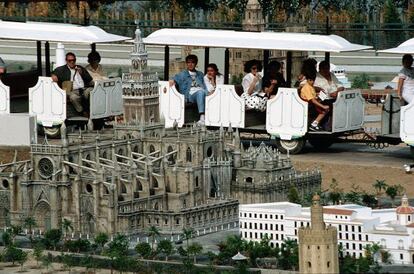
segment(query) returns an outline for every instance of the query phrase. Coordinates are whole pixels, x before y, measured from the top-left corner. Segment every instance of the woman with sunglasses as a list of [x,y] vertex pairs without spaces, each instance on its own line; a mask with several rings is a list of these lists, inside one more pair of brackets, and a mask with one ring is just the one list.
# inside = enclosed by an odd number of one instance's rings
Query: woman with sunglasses
[[206,74],[204,77],[204,81],[207,88],[208,94],[208,95],[213,94],[215,90],[217,85],[224,84],[224,77],[218,70],[218,68],[216,64],[212,63],[208,64]]
[[254,109],[260,111],[265,111],[266,107],[267,99],[268,99],[266,95],[262,90],[262,77],[260,73],[262,69],[262,63],[258,60],[251,60],[246,62],[244,66],[244,70],[246,74],[242,81],[243,93],[241,97],[245,100],[245,103],[248,109]]

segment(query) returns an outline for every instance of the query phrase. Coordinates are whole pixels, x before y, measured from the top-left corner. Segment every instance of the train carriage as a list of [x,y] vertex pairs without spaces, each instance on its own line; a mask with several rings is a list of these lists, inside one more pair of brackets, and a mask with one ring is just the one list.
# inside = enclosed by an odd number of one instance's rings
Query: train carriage
[[[57,42],[55,64],[59,66],[65,64],[65,55],[63,43],[80,44],[91,44],[91,51],[95,50],[97,43],[108,43],[125,41],[131,38],[108,33],[95,26],[82,26],[66,24],[28,22],[26,23],[2,21],[0,25],[0,39],[36,41],[37,53],[37,70],[26,72],[8,73],[3,76],[0,82],[0,113],[7,114],[11,112],[27,112],[31,115],[36,116],[38,125],[51,137],[58,136],[62,123],[67,122],[78,124],[87,124],[91,128],[102,119],[123,114],[122,83],[121,78],[95,81],[89,100],[90,106],[90,117],[81,117],[68,102],[66,94],[51,78],[50,42]],[[42,56],[42,42],[44,42],[44,49],[45,67],[43,67]]]
[[[214,93],[206,97],[206,125],[217,127],[237,127],[241,131],[269,134],[281,152],[300,153],[307,139],[314,146],[318,148],[326,148],[334,142],[336,137],[363,130],[364,116],[364,101],[359,90],[347,90],[339,93],[333,106],[332,117],[332,130],[321,132],[308,132],[308,103],[301,100],[296,88],[280,88],[276,97],[268,100],[266,113],[262,113],[246,110],[244,102],[236,91],[236,87],[229,85],[229,48],[239,48],[263,50],[264,64],[268,64],[269,50],[276,50],[287,51],[287,82],[291,83],[292,51],[324,51],[328,60],[330,52],[337,52],[356,51],[371,48],[368,46],[353,44],[336,35],[318,35],[303,33],[249,32],[221,30],[181,29],[163,29],[154,32],[144,39],[145,44],[165,45],[165,64],[164,79],[168,79],[169,55],[169,46],[192,46],[205,48],[205,57],[204,64],[209,64],[209,48],[225,48],[224,72],[225,85],[218,85]],[[166,82],[160,82],[160,111],[167,128],[176,125],[181,126],[186,122],[185,102],[184,97]]]

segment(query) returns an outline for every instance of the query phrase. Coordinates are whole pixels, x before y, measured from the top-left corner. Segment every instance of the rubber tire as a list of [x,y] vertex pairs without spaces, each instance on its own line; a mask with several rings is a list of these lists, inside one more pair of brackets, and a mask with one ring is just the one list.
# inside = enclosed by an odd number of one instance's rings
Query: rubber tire
[[297,154],[301,153],[305,145],[306,141],[306,139],[304,138],[293,139],[288,141],[289,140],[281,140],[280,138],[276,138],[275,143],[276,146],[279,151],[284,154],[287,154],[288,148],[289,150],[289,154]]
[[41,130],[41,132],[49,138],[59,138],[60,136],[60,126],[46,127],[40,126]]
[[335,141],[331,138],[309,138],[308,141],[317,151],[325,151],[330,147],[331,147],[334,142]]

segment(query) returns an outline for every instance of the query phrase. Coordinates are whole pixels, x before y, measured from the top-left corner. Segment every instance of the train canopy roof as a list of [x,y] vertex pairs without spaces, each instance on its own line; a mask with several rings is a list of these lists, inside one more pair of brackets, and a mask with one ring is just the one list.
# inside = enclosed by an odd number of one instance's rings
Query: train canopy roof
[[162,29],[154,32],[144,39],[144,43],[158,45],[193,46],[220,48],[236,48],[277,50],[298,51],[313,51],[334,52],[355,51],[367,49],[371,49],[371,46],[360,45],[351,43],[342,37],[335,35],[318,35],[306,33],[270,32],[252,32],[225,30],[191,29]]
[[0,39],[7,39],[30,40],[38,41],[61,42],[80,43],[84,44],[103,43],[124,41],[131,38],[122,36],[111,34],[96,26],[84,26],[69,24],[54,23],[34,22],[19,22],[1,21],[0,19]]
[[378,51],[378,52],[385,53],[404,54],[413,54],[414,52],[414,38],[412,38],[404,42],[397,47],[383,50]]

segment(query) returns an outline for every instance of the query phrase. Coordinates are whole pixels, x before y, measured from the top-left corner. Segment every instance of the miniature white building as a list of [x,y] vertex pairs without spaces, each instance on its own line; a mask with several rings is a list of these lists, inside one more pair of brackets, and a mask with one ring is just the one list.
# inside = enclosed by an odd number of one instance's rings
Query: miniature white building
[[[325,223],[336,227],[338,231],[338,243],[342,244],[345,254],[358,257],[364,255],[364,249],[367,244],[377,243],[390,253],[392,262],[396,264],[414,264],[414,208],[408,204],[408,198],[404,196],[400,207],[385,209],[372,209],[368,207],[352,204],[329,206],[325,206],[323,210]],[[310,225],[310,208],[305,208],[298,204],[286,202],[277,203],[251,204],[239,205],[239,225],[242,238],[249,241],[259,241],[267,234],[271,247],[280,246],[283,241],[288,238],[298,240],[298,228]]]

